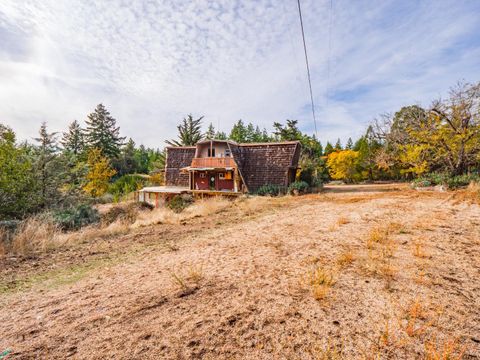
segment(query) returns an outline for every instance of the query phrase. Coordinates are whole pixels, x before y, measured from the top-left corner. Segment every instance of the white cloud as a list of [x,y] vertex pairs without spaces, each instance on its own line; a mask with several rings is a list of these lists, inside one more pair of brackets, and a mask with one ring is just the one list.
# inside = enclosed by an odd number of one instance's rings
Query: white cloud
[[[56,1],[52,0],[18,2],[14,0],[4,0],[0,5],[0,81],[0,120],[14,127],[22,138],[33,137],[42,120],[47,120],[53,130],[63,130],[72,119],[83,120],[98,102],[103,102],[117,119],[124,134],[150,146],[163,146],[164,140],[175,136],[177,122],[188,113],[203,116],[225,131],[240,118],[269,128],[274,121],[297,117],[305,130],[313,130],[296,4],[294,0],[231,1],[117,2]],[[475,35],[480,31],[478,5],[448,1],[421,3],[388,1],[354,2],[334,1],[333,18],[329,19],[329,1],[302,1],[319,125],[319,136],[323,141],[358,136],[367,122],[381,112],[394,110],[400,106],[417,101],[425,102],[443,93],[459,79],[478,80],[480,69],[478,61],[480,42]],[[329,29],[332,35],[331,47],[328,40]]]

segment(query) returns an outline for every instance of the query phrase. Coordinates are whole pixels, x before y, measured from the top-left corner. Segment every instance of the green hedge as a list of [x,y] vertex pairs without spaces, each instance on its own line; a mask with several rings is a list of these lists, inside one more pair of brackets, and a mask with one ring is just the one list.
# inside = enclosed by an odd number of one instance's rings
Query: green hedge
[[99,222],[100,218],[98,211],[90,205],[86,204],[81,205],[62,210],[57,211],[52,214],[53,220],[61,229],[66,231],[73,230],[77,230],[84,226]]
[[480,182],[480,175],[476,174],[465,174],[457,176],[452,176],[448,174],[444,173],[430,173],[416,179],[412,182],[412,186],[417,187],[425,187],[439,185],[443,185],[450,189],[456,189],[462,187],[468,186],[472,182]]

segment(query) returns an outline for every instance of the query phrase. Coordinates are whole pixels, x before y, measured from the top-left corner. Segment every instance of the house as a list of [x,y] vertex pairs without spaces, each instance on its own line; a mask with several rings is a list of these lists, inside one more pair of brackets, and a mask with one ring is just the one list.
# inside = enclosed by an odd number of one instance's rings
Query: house
[[204,140],[199,142],[194,146],[166,147],[165,187],[151,187],[140,190],[138,200],[153,202],[158,206],[163,194],[179,194],[186,193],[207,195],[216,194],[235,196],[244,193],[255,193],[261,186],[269,184],[286,187],[295,180],[300,154],[301,146],[298,141],[292,141],[261,143],[238,143],[227,140]]

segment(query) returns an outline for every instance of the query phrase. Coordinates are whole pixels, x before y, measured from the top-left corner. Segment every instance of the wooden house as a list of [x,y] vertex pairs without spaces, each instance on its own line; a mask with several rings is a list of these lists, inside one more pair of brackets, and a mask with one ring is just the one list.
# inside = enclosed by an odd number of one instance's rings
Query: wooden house
[[192,193],[219,193],[227,195],[239,194],[249,192],[254,192],[264,185],[270,184],[285,187],[294,181],[300,155],[300,145],[299,141],[259,143],[238,143],[226,140],[204,140],[191,147],[167,147],[166,155],[165,179],[167,188],[173,186],[186,188]]

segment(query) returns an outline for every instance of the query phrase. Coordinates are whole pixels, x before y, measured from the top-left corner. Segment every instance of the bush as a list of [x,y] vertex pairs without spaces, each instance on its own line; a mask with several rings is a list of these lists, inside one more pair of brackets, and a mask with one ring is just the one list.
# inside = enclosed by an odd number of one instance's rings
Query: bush
[[256,192],[257,195],[264,196],[277,196],[281,194],[282,190],[280,186],[272,184],[268,184],[261,186]]
[[147,181],[144,177],[137,175],[128,174],[120,177],[113,183],[109,187],[108,192],[113,195],[114,200],[117,201],[123,196],[140,189],[144,186]]
[[310,187],[308,183],[304,181],[296,181],[292,183],[291,183],[289,187],[288,188],[288,193],[296,195],[297,194],[301,194],[306,193],[309,189]]
[[176,213],[180,213],[181,212],[187,207],[191,204],[193,203],[193,198],[189,195],[177,195],[170,199],[167,203],[167,207],[169,208]]
[[61,229],[65,231],[73,230],[77,230],[84,226],[95,223],[99,222],[100,218],[98,211],[91,206],[86,204],[83,204],[78,206],[69,208],[64,210],[60,210],[53,213],[53,220],[56,225]]
[[120,221],[131,224],[135,222],[139,211],[146,210],[150,211],[155,207],[149,203],[143,202],[134,202],[126,205],[126,206],[120,205],[114,206],[108,211],[102,215],[102,223],[107,225],[115,222],[120,220]]
[[450,189],[455,189],[468,186],[472,182],[480,182],[480,176],[477,174],[465,174],[457,176],[451,176],[445,173],[430,173],[416,179],[412,182],[412,186],[417,187],[425,187],[439,185],[443,185]]

